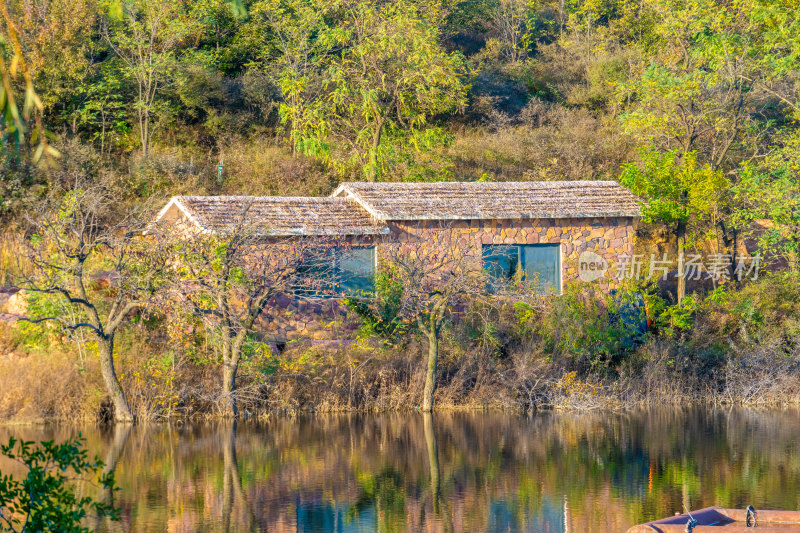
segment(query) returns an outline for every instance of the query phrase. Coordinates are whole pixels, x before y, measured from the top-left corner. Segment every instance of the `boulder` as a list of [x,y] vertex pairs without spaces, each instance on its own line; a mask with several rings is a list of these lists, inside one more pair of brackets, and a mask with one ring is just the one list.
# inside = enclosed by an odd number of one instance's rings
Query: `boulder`
[[0,313],[15,315],[24,315],[27,311],[27,304],[24,291],[16,287],[0,287]]

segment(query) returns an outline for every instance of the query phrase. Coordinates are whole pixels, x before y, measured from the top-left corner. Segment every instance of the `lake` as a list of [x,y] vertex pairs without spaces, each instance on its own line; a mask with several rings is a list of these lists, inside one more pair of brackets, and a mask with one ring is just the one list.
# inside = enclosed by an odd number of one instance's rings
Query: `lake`
[[[800,412],[696,409],[577,414],[538,413],[531,416],[497,412],[438,413],[429,418],[418,413],[374,415],[322,415],[272,419],[262,422],[170,424],[100,429],[93,427],[0,427],[0,439],[5,441],[10,433],[29,439],[62,439],[81,431],[91,452],[116,467],[118,505],[123,509],[122,522],[88,524],[101,531],[169,532],[198,531],[294,531],[345,532],[368,531],[440,531],[623,532],[631,525],[691,508],[713,505],[800,510]],[[8,463],[0,461],[3,473],[14,470]]]

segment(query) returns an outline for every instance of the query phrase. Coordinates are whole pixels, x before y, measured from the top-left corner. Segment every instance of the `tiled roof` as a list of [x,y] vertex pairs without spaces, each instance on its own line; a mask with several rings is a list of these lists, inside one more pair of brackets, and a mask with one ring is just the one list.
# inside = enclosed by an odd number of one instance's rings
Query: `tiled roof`
[[177,209],[201,231],[215,233],[228,231],[246,215],[246,223],[258,229],[259,234],[278,236],[307,235],[371,235],[389,232],[382,222],[377,221],[356,202],[345,198],[225,196],[174,196],[156,218],[161,219],[172,209]]
[[540,182],[456,182],[410,183],[343,183],[331,196],[350,198],[357,202],[378,220],[428,220],[550,218],[627,217],[640,217],[640,199],[625,188],[613,181],[560,181]]

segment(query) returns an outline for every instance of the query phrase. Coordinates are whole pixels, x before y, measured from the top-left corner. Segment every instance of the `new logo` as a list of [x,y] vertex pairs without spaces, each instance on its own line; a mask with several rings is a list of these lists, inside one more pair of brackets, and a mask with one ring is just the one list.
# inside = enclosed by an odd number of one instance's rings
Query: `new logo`
[[608,263],[604,258],[592,251],[587,250],[581,253],[578,260],[578,270],[579,278],[585,282],[591,282],[603,277],[608,269]]

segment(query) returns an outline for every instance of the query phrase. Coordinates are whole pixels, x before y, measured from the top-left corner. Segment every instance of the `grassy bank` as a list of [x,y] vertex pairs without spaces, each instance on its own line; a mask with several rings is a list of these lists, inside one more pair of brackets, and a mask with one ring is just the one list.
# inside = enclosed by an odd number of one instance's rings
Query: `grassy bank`
[[[620,320],[612,299],[577,287],[569,288],[561,298],[544,301],[542,307],[510,306],[469,308],[458,322],[449,324],[443,340],[436,404],[439,409],[495,408],[500,409],[601,409],[651,405],[698,403],[764,405],[797,404],[800,397],[800,285],[793,275],[769,275],[739,288],[720,288],[703,296],[694,293],[680,306],[668,306],[655,292],[644,292],[650,328],[644,335],[632,335],[630,325]],[[412,410],[420,404],[424,382],[425,348],[412,333],[391,346],[363,336],[336,346],[313,346],[302,342],[291,343],[279,354],[273,353],[266,339],[251,339],[240,375],[238,398],[242,412],[255,416],[271,412]],[[93,345],[62,336],[58,330],[21,323],[1,323],[0,328],[0,375],[6,376],[0,396],[0,421],[26,422],[56,419],[91,420],[103,417],[108,407]],[[157,420],[172,417],[213,417],[218,415],[220,363],[214,357],[210,339],[184,322],[182,330],[162,317],[140,318],[124,331],[119,341],[118,370],[132,408],[141,420]]]

